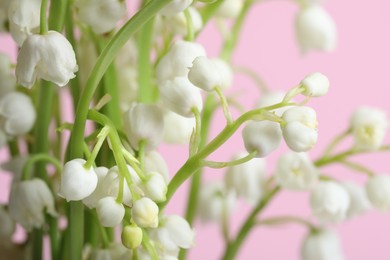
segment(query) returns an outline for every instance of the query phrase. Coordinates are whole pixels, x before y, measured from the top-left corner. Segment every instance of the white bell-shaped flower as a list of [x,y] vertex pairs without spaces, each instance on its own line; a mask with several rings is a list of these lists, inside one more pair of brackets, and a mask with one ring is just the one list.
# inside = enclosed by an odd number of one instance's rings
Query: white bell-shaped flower
[[345,219],[350,205],[350,198],[348,193],[344,187],[340,184],[332,181],[328,181],[326,182],[321,182],[315,186],[311,193],[310,198],[310,205],[313,213],[320,221],[327,222],[339,222]]
[[354,139],[355,144],[354,144],[357,149],[366,150],[376,150],[382,145],[386,135],[389,125],[389,121],[385,111],[376,108],[368,107],[359,107],[353,114],[351,120],[350,125]]
[[214,61],[203,56],[195,58],[193,62],[188,74],[188,78],[191,83],[205,91],[213,91],[215,87],[219,87],[221,80],[221,76],[219,73],[218,69],[213,62]]
[[0,98],[0,121],[2,121],[0,128],[6,135],[11,136],[17,136],[25,134],[29,132],[32,128],[35,122],[36,118],[36,114],[34,106],[30,97],[25,94],[18,92],[10,92]]
[[9,212],[11,216],[15,221],[23,226],[26,230],[30,231],[34,228],[40,228],[45,222],[44,210],[45,211],[52,216],[56,216],[57,214],[54,207],[54,198],[46,183],[39,179],[34,179],[30,180],[22,181],[12,184],[9,203]]
[[128,249],[123,245],[119,243],[114,242],[110,244],[108,248],[94,248],[91,254],[90,259],[93,260],[119,260],[132,259],[133,257],[132,251]]
[[188,249],[194,246],[195,234],[188,223],[185,219],[179,216],[175,215],[167,215],[162,218],[159,227],[155,229],[151,229],[149,232],[150,238],[152,239],[158,250],[159,255],[162,259],[166,259],[166,257],[177,257],[180,248]]
[[133,249],[137,248],[141,245],[143,237],[143,234],[142,229],[136,226],[130,226],[128,225],[123,228],[121,235],[121,239],[122,243],[125,247],[129,249]]
[[[257,104],[258,107],[261,108],[274,105],[279,103],[282,102],[286,94],[285,92],[279,91],[274,91],[276,92],[272,92],[264,93],[260,98]],[[291,108],[289,107],[284,107],[273,110],[277,116],[282,116],[283,113],[289,109]]]
[[95,33],[100,34],[106,33],[114,29],[119,20],[125,16],[126,12],[126,1],[116,0],[78,0],[75,4],[78,11],[78,16],[82,22],[90,26]]
[[106,190],[104,188],[104,180],[109,170],[105,167],[98,167],[94,169],[94,170],[98,178],[98,180],[96,188],[91,195],[90,195],[82,200],[84,204],[85,205],[89,208],[91,209],[96,208],[97,205],[99,200],[106,196],[107,194]]
[[158,106],[150,104],[144,104],[140,103],[132,106],[129,110],[125,115],[124,124],[125,122],[125,128],[127,131],[127,135],[130,142],[133,148],[139,149],[139,145],[141,141],[145,141],[147,150],[151,150],[156,149],[162,139],[163,131],[155,131],[158,129],[160,130],[164,128],[164,123],[163,114],[161,110]]
[[98,181],[98,177],[96,173],[93,168],[87,169],[83,165],[87,162],[83,159],[74,159],[69,161],[64,165],[62,174],[61,175],[61,185],[59,195],[68,201],[78,201],[86,198],[92,194],[96,188]]
[[167,16],[171,16],[181,12],[185,10],[186,8],[190,6],[193,1],[194,0],[173,0],[163,8],[160,10],[160,14]]
[[121,110],[124,112],[128,111],[132,106],[133,103],[137,101],[139,85],[138,84],[138,72],[136,66],[127,65],[125,66],[117,67],[117,74],[118,88],[120,95],[119,97]]
[[243,6],[243,0],[224,0],[223,2],[218,9],[215,16],[228,19],[235,19],[240,13]]
[[178,114],[168,110],[164,114],[164,124],[163,139],[166,143],[173,144],[188,144],[196,123],[194,118],[184,117]]
[[145,152],[144,161],[144,168],[146,172],[157,172],[161,174],[166,182],[167,184],[169,177],[169,170],[166,162],[159,152],[155,151],[150,151],[146,153]]
[[30,88],[34,85],[36,78],[41,78],[45,80],[53,82],[61,87],[66,85],[69,81],[71,79],[75,77],[74,73],[78,71],[75,54],[71,44],[69,42],[63,35],[55,31],[50,31],[46,34],[42,35],[30,35],[24,42],[20,50],[17,58],[16,73],[17,82],[23,86]]
[[306,96],[314,97],[318,97],[326,95],[329,89],[330,84],[329,80],[326,76],[321,73],[317,72],[316,72],[306,76],[300,83],[302,88],[304,88],[304,90],[303,94]]
[[302,52],[305,53],[310,50],[327,51],[332,51],[336,48],[337,40],[337,32],[336,25],[331,17],[321,5],[317,4],[312,4],[304,7],[299,11],[296,17],[295,23],[296,35],[297,40]]
[[260,122],[253,121],[248,124],[242,131],[242,136],[244,143],[246,149],[248,153],[252,153],[253,151],[257,151],[256,157],[265,157],[279,147],[282,137],[282,133],[278,124],[274,122],[266,121],[258,121]]
[[305,152],[309,150],[316,144],[318,137],[317,125],[318,125],[316,114],[315,110],[309,107],[295,107],[291,108],[284,112],[282,117],[285,123],[282,128],[283,136],[287,145],[292,150],[296,152]]
[[0,205],[0,244],[6,244],[4,243],[10,244],[12,240],[12,235],[14,234],[16,227],[16,225],[9,212],[5,209],[3,205]]
[[[116,198],[118,196],[119,192],[120,179],[123,173],[119,173],[119,169],[118,166],[115,166],[111,168],[110,169],[105,177],[104,177],[102,186],[102,190],[105,191],[106,196],[111,196]],[[132,194],[129,187],[125,181],[123,184],[123,203],[128,206],[131,207],[133,202],[132,199]],[[141,181],[139,177],[133,168],[128,165],[127,164],[127,168],[130,173],[130,175],[132,180],[135,185],[139,185]]]
[[0,97],[4,96],[7,93],[14,91],[16,86],[16,79],[12,71],[10,58],[6,55],[2,53],[0,53]]
[[110,196],[100,199],[98,202],[96,209],[97,214],[101,225],[105,227],[114,227],[120,224],[124,217],[125,213],[125,209],[123,205],[123,204],[117,202],[115,198]]
[[[265,160],[261,158],[254,158],[247,162],[235,166],[229,167],[225,175],[225,181],[227,189],[232,190],[238,195],[236,196],[242,197],[250,203],[253,204],[257,203],[262,197],[264,191],[264,187],[266,179],[265,172]],[[234,157],[234,159],[242,158],[248,154],[242,153]]]
[[[16,182],[21,180],[22,176],[22,172],[25,164],[28,158],[29,157],[24,155],[21,155],[10,158],[10,160],[6,161],[1,164],[0,165],[0,169],[4,171],[6,171],[12,174],[12,182]],[[1,130],[0,132],[1,134]]]
[[201,219],[205,222],[213,222],[222,223],[227,214],[230,214],[233,210],[235,206],[236,202],[236,197],[235,193],[227,190],[223,183],[208,183],[200,190],[199,199],[199,212]]
[[282,187],[286,189],[298,191],[311,189],[318,182],[319,176],[319,171],[313,164],[309,158],[306,153],[300,153],[290,152],[285,154],[284,154],[278,159],[276,167],[275,178],[278,184]]
[[367,195],[364,188],[352,182],[343,182],[342,184],[348,193],[350,197],[350,205],[348,209],[347,216],[349,218],[360,215],[364,213],[371,208],[371,204],[368,199]]
[[[156,16],[155,29],[156,33],[161,33],[161,31],[167,29],[171,31],[176,35],[180,35],[184,36],[188,34],[188,24],[187,19],[183,11],[174,15],[170,16],[162,16],[160,15]],[[191,18],[192,28],[195,34],[202,29],[203,25],[202,17],[197,9],[193,7],[189,7],[187,8],[190,18]]]
[[233,81],[233,71],[230,65],[225,61],[221,59],[217,58],[214,58],[210,60],[212,60],[220,76],[220,78],[219,87],[222,89],[226,89],[230,87],[232,85]]
[[375,208],[381,211],[389,211],[390,209],[390,176],[385,174],[381,174],[383,175],[377,175],[372,177],[367,181],[366,186],[366,190],[367,196],[370,201]]
[[147,181],[142,184],[141,188],[144,192],[145,196],[151,199],[156,202],[161,202],[166,200],[167,186],[167,184],[164,178],[160,173],[154,172],[149,172],[147,176],[146,175],[146,180]]
[[206,56],[206,52],[202,45],[193,42],[183,41],[176,41],[166,55],[161,59],[157,66],[156,71],[158,81],[159,85],[163,83],[168,80],[173,80],[177,77],[187,77],[189,69],[188,68],[192,66],[192,63],[195,58],[201,56]]
[[40,25],[40,18],[41,0],[13,0],[9,2],[8,9],[8,13],[10,32],[13,38],[18,46],[23,46],[22,45],[26,38],[34,32],[38,30]]
[[156,203],[154,202],[150,199],[146,197],[144,197],[134,202],[133,206],[131,210],[132,219],[139,227],[146,228],[156,228],[158,225],[159,220],[158,217],[159,209]]
[[198,109],[198,111],[202,111],[203,103],[202,98],[199,89],[192,85],[186,77],[178,77],[173,80],[169,80],[165,82],[159,86],[160,96],[164,104],[168,108],[174,112],[182,116],[187,117],[194,117],[192,110],[194,108]]
[[313,233],[308,234],[304,240],[302,245],[301,252],[302,260],[343,260],[344,258],[339,237],[336,233],[330,230],[320,230],[320,231]]

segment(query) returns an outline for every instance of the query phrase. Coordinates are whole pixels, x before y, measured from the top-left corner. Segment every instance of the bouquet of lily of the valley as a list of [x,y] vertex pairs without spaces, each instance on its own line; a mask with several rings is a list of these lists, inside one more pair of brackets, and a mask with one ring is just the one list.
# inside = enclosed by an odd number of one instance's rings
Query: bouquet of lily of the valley
[[[304,260],[333,260],[344,259],[337,234],[328,228],[328,224],[344,221],[361,214],[373,207],[383,211],[390,210],[390,175],[374,173],[370,168],[352,159],[356,154],[390,152],[390,145],[383,143],[390,123],[386,113],[378,108],[360,107],[353,113],[349,124],[328,146],[319,158],[313,159],[306,153],[314,147],[318,138],[317,112],[308,104],[327,94],[330,84],[328,78],[320,72],[310,72],[286,92],[276,92],[266,87],[260,77],[249,68],[239,68],[233,64],[232,57],[248,12],[261,1],[251,0],[146,0],[140,1],[110,0],[0,0],[0,32],[10,34],[18,47],[16,64],[5,54],[0,54],[0,146],[10,154],[0,167],[12,173],[9,202],[0,206],[0,259],[40,259],[44,258],[77,260],[84,259],[186,259],[188,250],[197,244],[194,223],[196,218],[219,223],[226,246],[222,259],[234,259],[251,230],[260,225],[277,225],[291,222],[307,226],[307,235],[302,243],[301,255]],[[313,1],[299,0],[295,23],[296,37],[302,51],[333,51],[337,38],[335,23],[324,8]],[[260,213],[284,190],[309,193],[313,219],[289,215],[260,218]],[[257,106],[247,111],[228,91],[236,73],[244,74],[258,84],[262,92]],[[215,22],[221,33],[223,44],[219,57],[209,57],[207,47],[197,43],[197,38],[210,22]],[[176,172],[169,172],[164,154],[157,151],[163,143],[186,145],[188,153],[187,159]],[[321,170],[335,162],[367,177],[364,187],[353,182],[340,181]],[[185,181],[190,181],[187,207],[185,216],[166,213],[165,208]],[[229,161],[213,161],[209,157],[236,134],[241,134],[244,151],[237,151]],[[229,222],[237,198],[242,198],[252,205],[252,210],[236,233],[231,232]],[[279,156],[272,174],[265,173],[265,158],[284,142],[290,151]],[[225,178],[218,182],[207,182],[202,177],[204,168],[220,169]],[[224,127],[211,138],[211,126],[218,116],[224,116]],[[25,239],[15,242],[12,238],[17,224],[25,231]],[[340,152],[337,147],[347,136],[353,140],[349,148]],[[136,6],[136,11],[129,15],[128,6]]]

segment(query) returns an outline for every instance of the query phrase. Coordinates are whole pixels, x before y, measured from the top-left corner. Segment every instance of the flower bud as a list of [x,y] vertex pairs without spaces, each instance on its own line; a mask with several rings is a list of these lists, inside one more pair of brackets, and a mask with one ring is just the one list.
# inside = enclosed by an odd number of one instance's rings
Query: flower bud
[[263,121],[257,122],[253,121],[248,124],[242,131],[242,135],[245,147],[248,153],[252,153],[253,151],[257,151],[256,157],[265,157],[279,147],[282,138],[282,134],[279,125],[276,123],[267,121]]
[[31,179],[33,180],[22,181],[14,183],[11,188],[9,204],[9,213],[14,220],[23,226],[26,230],[30,231],[34,228],[41,228],[45,222],[44,211],[45,210],[52,216],[56,216],[57,214],[54,207],[54,198],[46,183],[39,179]]
[[21,48],[18,55],[16,69],[15,73],[16,73],[17,82],[23,86],[30,88],[33,86],[37,77],[49,81],[51,81],[61,87],[66,85],[69,81],[71,79],[75,77],[74,73],[78,71],[74,50],[68,40],[61,34],[55,31],[50,31],[46,34],[42,35],[31,35],[26,39]]
[[195,118],[190,118],[184,117],[176,113],[167,110],[164,115],[164,125],[163,138],[166,143],[173,144],[187,144],[190,142],[190,138],[195,127]]
[[91,195],[96,188],[98,182],[98,178],[93,168],[87,169],[83,165],[87,162],[82,159],[74,159],[69,161],[64,165],[62,174],[61,175],[61,186],[60,190],[59,195],[68,201],[78,201],[83,199]]
[[343,182],[345,183],[341,183],[348,193],[350,198],[350,205],[348,209],[347,216],[349,218],[351,218],[355,216],[361,215],[371,208],[371,204],[368,199],[365,190],[360,186],[352,182]]
[[235,19],[240,13],[243,6],[243,1],[241,0],[224,0],[223,2],[218,9],[216,13],[216,16],[223,18],[230,19]]
[[0,244],[5,242],[6,244],[11,243],[12,239],[12,235],[14,234],[16,228],[16,224],[15,223],[11,217],[9,213],[4,207],[3,205],[0,205],[0,240],[3,242],[0,242]]
[[188,7],[190,6],[193,1],[194,0],[173,0],[163,8],[160,10],[160,14],[167,16],[171,16],[183,11]]
[[354,144],[357,149],[365,150],[369,150],[369,151],[378,149],[382,145],[386,135],[389,125],[389,121],[385,112],[379,109],[368,107],[361,107],[355,111],[352,116],[350,125],[354,139],[355,144]]
[[10,136],[17,136],[25,134],[29,132],[32,128],[35,122],[36,118],[36,114],[35,109],[30,97],[22,93],[18,92],[11,92],[0,98],[0,121],[2,121],[2,126],[1,124],[0,129]]
[[194,108],[198,109],[198,111],[202,111],[203,103],[202,98],[199,89],[192,85],[187,78],[183,77],[178,77],[171,81],[169,80],[159,86],[160,96],[163,102],[169,109],[178,114],[185,117],[194,117],[192,110]]
[[147,178],[146,182],[143,184],[141,188],[144,192],[146,197],[150,198],[151,199],[156,202],[161,202],[166,200],[167,186],[164,177],[160,174],[156,172],[151,172],[147,175],[146,179]]
[[[277,91],[273,92],[269,92],[262,95],[258,103],[258,107],[261,108],[274,105],[279,103],[282,102],[286,94],[285,92],[280,91]],[[285,106],[274,110],[273,111],[276,115],[280,116],[286,111],[292,107]]]
[[366,190],[367,196],[370,201],[374,207],[381,211],[389,211],[390,209],[390,176],[388,175],[377,175],[372,177],[367,181],[366,186]]
[[99,200],[97,205],[96,210],[99,220],[102,226],[107,227],[114,227],[120,224],[123,219],[125,214],[125,210],[123,205],[122,204],[117,202],[115,198],[113,197],[108,196],[103,198]]
[[321,51],[332,51],[335,49],[337,41],[337,33],[336,26],[332,18],[326,11],[323,7],[317,4],[311,4],[301,9],[298,13],[296,17],[295,23],[296,31],[296,37],[299,44],[302,52],[305,53],[311,49]]
[[303,94],[306,96],[314,97],[318,97],[326,95],[329,89],[329,83],[330,85],[328,78],[324,75],[318,72],[307,75],[300,83],[304,90]]
[[150,199],[146,197],[144,197],[140,199],[136,201],[135,201],[131,211],[133,221],[140,227],[145,228],[156,228],[158,225],[158,221],[159,223],[158,217],[159,209],[155,202],[154,202]]
[[98,201],[107,195],[105,190],[104,187],[104,180],[109,170],[105,167],[98,167],[94,169],[94,170],[97,176],[98,180],[96,188],[91,195],[90,195],[82,200],[84,204],[85,205],[89,208],[92,209],[97,207]]
[[312,260],[316,259],[327,260],[342,260],[344,259],[339,237],[337,234],[330,230],[321,230],[321,231],[309,234],[305,239],[302,246],[301,250],[302,260]]
[[286,189],[298,191],[311,189],[317,182],[319,178],[319,172],[313,164],[305,153],[300,153],[291,152],[284,154],[278,159],[276,169],[275,178],[277,182],[281,186]]
[[205,91],[213,91],[215,87],[219,87],[221,81],[220,77],[219,72],[213,61],[204,56],[196,57],[193,62],[188,74],[188,78],[191,83]]
[[285,124],[282,128],[283,136],[288,147],[292,150],[296,152],[304,152],[309,150],[316,144],[318,137],[317,126],[318,124],[315,110],[309,107],[294,107],[284,112],[282,117],[285,123]]
[[169,170],[167,165],[164,159],[161,155],[161,154],[154,150],[155,151],[150,151],[145,154],[144,159],[144,168],[146,172],[152,172],[154,171],[159,173],[163,176],[166,183],[168,182],[169,176]]
[[199,56],[206,56],[206,53],[202,45],[193,42],[181,41],[176,41],[166,55],[162,58],[158,64],[156,69],[157,77],[159,85],[163,83],[168,80],[173,80],[177,77],[187,77],[189,69],[188,68],[192,66],[192,63],[195,58]]
[[99,34],[103,34],[109,32],[114,29],[118,21],[123,18],[126,13],[126,1],[116,0],[78,0],[75,4],[78,9],[78,15],[81,21],[90,26],[95,33]]
[[130,249],[134,249],[138,248],[141,244],[143,237],[142,229],[136,226],[130,226],[128,225],[123,228],[121,235],[122,244],[127,248]]
[[233,73],[232,69],[229,64],[225,61],[221,59],[217,58],[213,58],[215,59],[211,59],[211,60],[216,68],[220,76],[220,79],[219,86],[221,89],[225,89],[229,88],[232,84],[233,80]]
[[139,149],[139,145],[141,141],[146,142],[146,146],[147,150],[152,150],[156,148],[159,144],[162,138],[163,131],[155,131],[158,129],[163,129],[164,127],[163,114],[160,108],[155,105],[148,104],[144,104],[140,103],[140,104],[133,105],[125,115],[125,129],[127,129],[127,135],[129,140],[131,144],[135,149]]
[[342,185],[332,181],[328,181],[326,182],[321,182],[317,185],[315,187],[311,193],[310,198],[310,203],[312,211],[317,218],[321,221],[326,222],[338,222],[344,220],[350,205],[350,198],[348,192],[344,189]]

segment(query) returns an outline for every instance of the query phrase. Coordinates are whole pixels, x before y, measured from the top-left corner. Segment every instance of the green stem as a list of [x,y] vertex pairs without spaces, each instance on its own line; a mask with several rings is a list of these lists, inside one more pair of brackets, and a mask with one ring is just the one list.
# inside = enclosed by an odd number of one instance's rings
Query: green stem
[[61,172],[62,168],[62,163],[56,158],[49,155],[45,153],[40,153],[42,154],[35,154],[29,157],[25,164],[24,165],[22,171],[22,180],[26,180],[29,179],[29,174],[31,173],[31,169],[34,164],[38,162],[48,162],[54,165],[57,170],[57,171]]
[[8,142],[8,144],[9,154],[13,157],[14,157],[20,154],[20,152],[18,144],[18,140],[15,138]]
[[38,260],[42,259],[42,255],[43,239],[43,230],[41,229],[34,229],[32,233],[32,248],[33,246],[32,255],[34,260]]
[[253,152],[249,154],[242,158],[235,160],[227,162],[220,162],[208,161],[204,160],[201,162],[202,166],[213,168],[221,168],[230,167],[245,163],[251,160],[256,157],[257,151],[253,151]]
[[89,169],[90,169],[92,165],[93,165],[98,154],[102,146],[110,131],[110,127],[108,126],[104,126],[97,136],[97,142],[94,147],[87,161],[84,165],[84,168]]
[[159,258],[159,257],[154,246],[152,245],[148,235],[146,231],[143,228],[143,236],[142,245],[149,254],[152,260],[158,260]]
[[[220,6],[222,5],[225,0],[218,0],[213,3],[209,4],[203,9],[201,13],[203,24],[204,25],[203,28],[207,27],[206,26],[206,25],[217,11]],[[198,32],[196,36],[199,36],[197,35],[201,32]]]
[[191,15],[188,9],[185,9],[184,14],[186,19],[187,25],[187,34],[185,38],[186,41],[194,41],[195,37],[195,35],[193,23]]
[[42,0],[41,4],[40,15],[40,34],[42,35],[47,34],[48,30],[48,23],[46,15],[47,15],[47,10],[48,0]]
[[301,217],[293,216],[276,216],[278,217],[273,217],[265,218],[261,220],[256,223],[258,225],[278,225],[291,223],[295,223],[303,225],[312,230],[316,230],[318,229],[314,224],[307,220]]
[[275,187],[262,199],[252,211],[244,223],[241,227],[235,239],[231,240],[231,243],[226,245],[225,253],[222,259],[227,260],[233,260],[237,254],[242,244],[247,237],[249,233],[252,228],[256,223],[256,219],[258,214],[266,207],[271,199],[280,191],[280,187]]
[[58,231],[58,227],[57,218],[52,216],[48,215],[49,229],[49,234],[51,246],[51,253],[52,259],[58,259],[59,248]]
[[200,138],[201,132],[201,116],[199,111],[197,108],[193,108],[192,111],[194,115],[195,119],[195,128],[191,136],[191,139],[189,149],[189,155],[192,156],[198,151],[199,147]]
[[222,88],[216,87],[214,89],[218,96],[220,100],[222,107],[224,115],[227,121],[227,124],[231,124],[233,121],[229,108],[229,106],[225,96],[224,95],[221,89]]
[[323,154],[324,158],[325,156],[329,156],[336,146],[343,140],[351,133],[351,129],[348,129],[341,134],[335,137],[333,141],[328,145]]
[[375,175],[375,173],[369,169],[362,165],[360,165],[360,164],[345,160],[340,160],[339,163],[349,168],[365,174],[369,177],[371,177]]
[[108,236],[104,227],[101,225],[97,214],[95,210],[94,213],[94,214],[96,221],[96,225],[98,225],[99,231],[101,236],[103,247],[104,248],[108,248],[110,243],[109,240]]

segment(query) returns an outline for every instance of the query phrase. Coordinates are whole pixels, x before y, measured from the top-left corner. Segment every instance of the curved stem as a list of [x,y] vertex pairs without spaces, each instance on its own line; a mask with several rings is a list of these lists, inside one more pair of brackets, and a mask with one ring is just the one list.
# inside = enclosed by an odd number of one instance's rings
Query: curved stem
[[48,0],[42,0],[41,4],[40,15],[40,34],[43,35],[47,33],[48,31],[48,27],[47,14],[47,10]]
[[348,129],[342,133],[334,138],[334,140],[328,145],[323,154],[323,156],[329,156],[336,146],[343,140],[351,133],[351,129]]
[[194,41],[195,37],[195,35],[193,23],[191,15],[188,9],[184,10],[184,12],[187,24],[187,34],[185,38],[186,41]]
[[233,121],[229,108],[229,106],[225,96],[224,95],[221,89],[222,88],[216,87],[214,89],[218,96],[220,100],[222,107],[225,118],[226,118],[227,124],[231,124]]
[[62,169],[62,163],[57,159],[45,153],[41,153],[39,154],[35,154],[29,157],[22,169],[22,180],[24,180],[28,179],[28,177],[31,171],[32,166],[36,163],[39,162],[48,162],[54,165],[58,172],[59,170],[59,173]]
[[262,219],[256,222],[258,223],[255,224],[260,225],[280,225],[284,224],[295,223],[303,225],[312,230],[317,230],[318,228],[311,222],[301,217],[295,216],[277,216],[275,217],[271,217]]
[[193,108],[192,111],[195,117],[195,128],[191,136],[191,139],[189,149],[189,155],[192,156],[198,151],[199,147],[200,138],[201,132],[201,116],[199,111],[197,108]]
[[253,152],[249,154],[242,158],[235,160],[227,162],[220,162],[208,161],[204,160],[201,162],[202,166],[204,166],[212,168],[222,168],[234,166],[245,163],[251,160],[256,157],[257,151],[253,151]]

